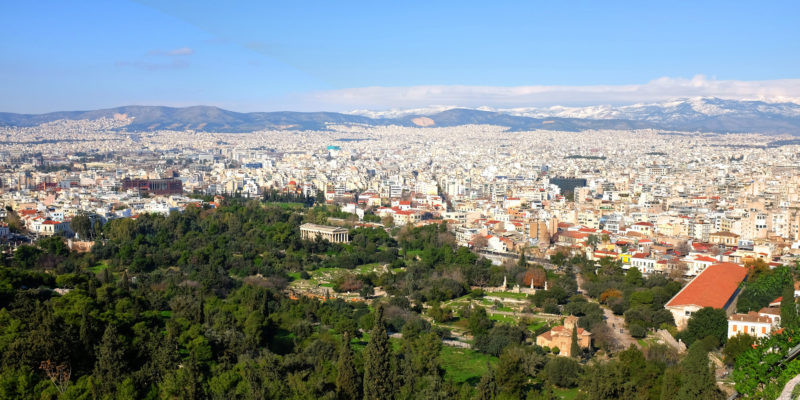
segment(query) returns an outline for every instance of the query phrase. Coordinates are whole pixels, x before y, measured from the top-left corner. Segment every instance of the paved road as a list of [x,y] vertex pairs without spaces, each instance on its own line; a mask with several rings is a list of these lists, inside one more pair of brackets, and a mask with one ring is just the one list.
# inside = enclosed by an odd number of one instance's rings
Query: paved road
[[780,395],[776,400],[792,400],[791,395],[794,389],[800,382],[800,375],[798,375],[788,381]]

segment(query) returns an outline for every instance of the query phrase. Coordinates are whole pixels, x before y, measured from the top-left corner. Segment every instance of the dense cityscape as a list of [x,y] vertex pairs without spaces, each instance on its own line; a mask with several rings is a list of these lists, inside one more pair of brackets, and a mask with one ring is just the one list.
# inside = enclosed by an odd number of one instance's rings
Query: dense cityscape
[[0,400],[800,400],[800,40],[800,1],[761,2],[524,2],[414,1],[398,2],[85,0],[78,2],[3,2],[0,21]]
[[[371,334],[389,335],[389,343],[410,347],[389,360],[387,393],[406,393],[400,397],[516,398],[524,395],[545,398],[613,398],[655,393],[664,398],[684,398],[685,390],[701,390],[703,398],[720,398],[736,393],[759,397],[782,389],[791,367],[754,377],[743,357],[750,345],[788,337],[798,319],[781,306],[785,288],[792,286],[800,257],[799,149],[789,136],[658,131],[512,131],[500,126],[425,127],[330,125],[327,131],[259,131],[248,133],[173,131],[127,132],[121,129],[133,119],[122,115],[98,120],[61,120],[32,127],[5,127],[0,149],[6,286],[2,314],[4,365],[25,369],[19,346],[27,346],[14,311],[26,297],[91,301],[99,287],[123,291],[134,300],[148,293],[163,300],[141,304],[160,313],[146,324],[166,327],[176,363],[201,339],[209,352],[195,383],[151,383],[132,369],[129,381],[100,384],[97,365],[83,373],[74,356],[41,353],[42,368],[59,394],[71,398],[89,390],[117,397],[123,389],[140,396],[180,397],[190,384],[192,396],[229,398],[240,389],[216,387],[214,375],[252,350],[287,356],[347,332],[352,344],[335,346],[355,358],[349,390],[335,373],[310,387],[272,386],[276,397],[333,396],[367,398],[368,356],[357,349],[372,346]],[[283,309],[334,306],[348,323],[327,321],[324,315],[295,319],[276,309],[259,317],[261,333],[245,352],[223,363],[224,335],[250,334],[246,325],[215,332],[211,315],[189,317],[182,298],[228,301],[258,287]],[[182,234],[159,244],[160,233],[183,220],[210,236],[231,234],[230,220],[212,230],[203,219],[217,219],[222,214],[244,219],[237,223],[258,226],[274,218],[286,220],[289,239],[246,240],[247,247],[211,245],[181,254],[165,248],[188,239]],[[650,369],[646,378],[631,370],[616,379],[647,379],[648,385],[627,389],[608,385],[625,357],[639,357]],[[74,329],[85,331],[86,318],[94,318],[98,357],[105,357],[102,307],[81,317]],[[418,379],[396,374],[401,361],[426,371]],[[106,327],[137,334],[135,321],[111,323]],[[363,316],[370,311],[387,315],[381,325]],[[429,366],[416,365],[416,357],[430,357]],[[70,387],[76,373],[88,374]],[[124,354],[140,350],[131,342]],[[184,331],[195,322],[201,331]]]

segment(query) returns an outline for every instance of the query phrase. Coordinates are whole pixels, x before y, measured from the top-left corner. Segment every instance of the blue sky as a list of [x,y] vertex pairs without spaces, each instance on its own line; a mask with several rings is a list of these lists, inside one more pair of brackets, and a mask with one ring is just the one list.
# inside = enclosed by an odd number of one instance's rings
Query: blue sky
[[4,2],[0,18],[0,111],[29,112],[100,108],[131,104],[185,105],[208,104],[241,111],[378,109],[446,104],[469,106],[536,106],[554,104],[625,103],[688,95],[717,95],[723,97],[800,97],[800,23],[800,2],[712,2],[560,2],[461,1],[454,2],[302,1],[225,2],[217,1],[78,1]]

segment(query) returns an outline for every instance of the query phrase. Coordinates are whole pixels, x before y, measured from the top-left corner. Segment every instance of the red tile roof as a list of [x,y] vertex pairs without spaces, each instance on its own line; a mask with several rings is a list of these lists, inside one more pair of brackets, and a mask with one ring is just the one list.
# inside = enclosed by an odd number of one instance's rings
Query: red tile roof
[[726,305],[738,288],[741,283],[746,277],[748,270],[745,268],[733,263],[720,263],[709,266],[688,284],[665,305],[665,307],[674,307],[688,305],[695,305],[701,307],[710,307],[721,309]]
[[561,232],[560,235],[563,236],[576,239],[581,239],[588,238],[589,234],[583,232],[569,231],[564,231],[566,232]]

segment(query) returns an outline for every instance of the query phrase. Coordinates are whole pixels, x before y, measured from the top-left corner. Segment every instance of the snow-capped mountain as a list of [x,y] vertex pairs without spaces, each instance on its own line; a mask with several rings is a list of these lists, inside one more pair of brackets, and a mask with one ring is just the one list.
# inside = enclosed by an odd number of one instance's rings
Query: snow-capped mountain
[[546,108],[527,108],[501,109],[496,111],[516,115],[538,118],[549,117],[599,119],[624,119],[660,122],[685,121],[703,119],[725,115],[747,115],[755,117],[769,115],[779,117],[800,118],[800,104],[789,102],[772,103],[772,102],[740,100],[729,100],[714,98],[694,97],[696,98],[679,99],[657,103],[616,106],[604,105],[584,107],[569,107],[557,106]]
[[578,131],[596,129],[653,129],[695,132],[788,134],[800,136],[800,102],[777,102],[726,100],[715,98],[688,98],[659,103],[618,106],[602,105],[583,107],[564,107],[496,109],[485,107],[471,109],[443,106],[405,110],[375,111],[359,111],[348,113],[318,112],[261,112],[241,113],[205,106],[177,108],[154,106],[129,106],[103,110],[58,112],[34,115],[26,114],[0,113],[0,126],[33,126],[61,119],[79,120],[84,119],[112,118],[116,115],[123,114],[131,118],[131,122],[119,130],[142,131],[157,129],[186,129],[225,132],[244,132],[275,129],[326,130],[330,124],[349,124],[382,126],[391,125],[426,127],[442,127],[475,124],[504,126],[513,131],[555,130],[562,131]]
[[[770,102],[758,100],[731,100],[703,97],[696,97],[671,100],[658,103],[638,104],[618,106],[606,105],[597,105],[582,107],[570,107],[562,106],[513,108],[497,109],[489,107],[481,107],[474,110],[527,118],[541,119],[554,118],[586,120],[614,120],[644,123],[655,128],[691,131],[730,132],[754,132],[800,134],[800,102]],[[400,118],[416,115],[431,116],[458,108],[454,106],[435,106],[435,107],[406,110],[374,111],[355,111],[350,113],[375,118]]]

